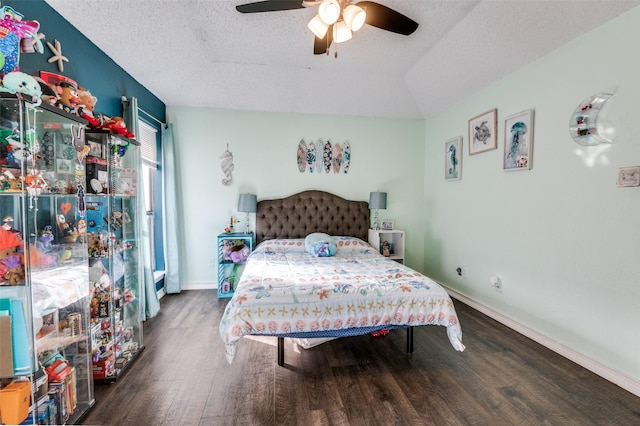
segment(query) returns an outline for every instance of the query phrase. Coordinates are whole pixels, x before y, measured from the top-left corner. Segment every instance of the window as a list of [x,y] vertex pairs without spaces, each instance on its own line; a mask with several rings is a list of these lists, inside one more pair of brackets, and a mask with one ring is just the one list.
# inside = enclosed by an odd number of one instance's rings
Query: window
[[160,268],[164,268],[163,261],[158,256],[162,257],[162,250],[157,249],[160,242],[155,240],[156,233],[159,214],[157,210],[163,205],[155,200],[159,193],[161,198],[160,184],[156,184],[159,180],[159,163],[157,154],[158,136],[158,130],[140,119],[138,123],[139,131],[139,135],[138,139],[141,145],[142,167],[141,171],[144,189],[147,224],[149,234],[152,269],[154,273]]

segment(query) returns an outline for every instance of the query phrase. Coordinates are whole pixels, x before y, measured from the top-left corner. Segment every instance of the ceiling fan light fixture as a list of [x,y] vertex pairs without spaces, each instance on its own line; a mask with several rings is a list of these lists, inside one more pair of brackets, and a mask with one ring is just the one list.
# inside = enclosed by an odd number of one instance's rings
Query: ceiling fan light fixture
[[318,12],[319,16],[325,24],[330,25],[334,24],[340,16],[340,5],[337,0],[325,0],[319,5]]
[[334,33],[333,36],[333,40],[337,43],[341,43],[350,40],[352,37],[352,33],[346,23],[342,20],[333,26]]
[[350,5],[345,8],[343,12],[343,16],[344,20],[351,31],[358,31],[364,25],[366,18],[366,12],[361,8],[355,5]]
[[321,20],[322,19],[317,15],[308,22],[308,27],[313,33],[316,37],[321,39],[324,38],[328,30],[329,26]]

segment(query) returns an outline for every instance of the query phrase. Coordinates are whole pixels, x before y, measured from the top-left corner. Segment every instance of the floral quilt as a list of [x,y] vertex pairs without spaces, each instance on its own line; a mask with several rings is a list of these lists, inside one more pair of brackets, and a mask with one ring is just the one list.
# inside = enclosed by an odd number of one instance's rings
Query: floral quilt
[[463,351],[462,332],[452,300],[439,284],[406,266],[384,257],[363,240],[350,237],[334,237],[337,246],[336,255],[329,257],[315,257],[305,249],[304,239],[278,239],[261,242],[248,258],[244,271],[232,298],[227,305],[219,326],[220,334],[226,346],[226,356],[229,363],[233,361],[238,341],[245,335],[265,335],[289,337],[335,337],[365,333],[371,330],[409,326],[438,325],[446,327],[449,340],[456,350]]

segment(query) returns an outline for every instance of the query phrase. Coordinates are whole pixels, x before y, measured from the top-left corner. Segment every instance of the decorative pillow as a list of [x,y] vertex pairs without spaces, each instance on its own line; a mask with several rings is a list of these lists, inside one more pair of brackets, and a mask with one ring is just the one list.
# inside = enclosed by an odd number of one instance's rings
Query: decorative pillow
[[316,257],[325,257],[334,256],[336,252],[336,245],[332,237],[327,234],[323,233],[313,233],[308,235],[305,239],[305,247],[308,253]]

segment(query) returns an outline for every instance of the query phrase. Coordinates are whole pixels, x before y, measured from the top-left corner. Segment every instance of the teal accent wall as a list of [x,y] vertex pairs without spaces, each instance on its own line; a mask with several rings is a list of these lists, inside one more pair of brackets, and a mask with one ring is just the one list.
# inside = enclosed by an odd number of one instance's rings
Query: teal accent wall
[[[122,116],[121,96],[136,97],[140,108],[146,111],[159,120],[165,122],[165,104],[126,72],[50,6],[42,0],[21,1],[3,1],[1,6],[10,6],[23,15],[23,20],[37,20],[40,24],[40,33],[45,34],[44,53],[21,54],[20,63],[20,71],[37,76],[41,70],[63,75],[74,80],[80,85],[88,89],[98,100],[96,111],[111,116]],[[61,43],[62,53],[70,62],[64,62],[64,72],[59,72],[57,62],[47,63],[52,53],[46,44],[46,40],[53,44],[56,39]],[[114,31],[117,31],[117,23],[114,23]]]

